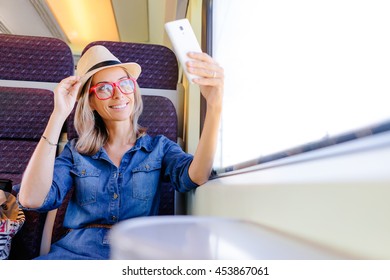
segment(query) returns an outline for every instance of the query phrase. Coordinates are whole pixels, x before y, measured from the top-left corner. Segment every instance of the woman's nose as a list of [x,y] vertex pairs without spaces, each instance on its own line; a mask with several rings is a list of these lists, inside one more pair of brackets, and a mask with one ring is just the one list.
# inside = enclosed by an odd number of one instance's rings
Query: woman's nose
[[113,90],[114,90],[112,98],[115,99],[119,99],[123,98],[123,94],[124,95],[119,88],[120,87],[115,86]]

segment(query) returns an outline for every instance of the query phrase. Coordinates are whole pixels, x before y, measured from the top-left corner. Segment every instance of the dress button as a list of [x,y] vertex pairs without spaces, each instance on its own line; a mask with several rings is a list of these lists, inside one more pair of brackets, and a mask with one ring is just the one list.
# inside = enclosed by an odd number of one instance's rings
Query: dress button
[[114,192],[113,197],[114,200],[118,198],[118,194],[116,192],[115,194]]

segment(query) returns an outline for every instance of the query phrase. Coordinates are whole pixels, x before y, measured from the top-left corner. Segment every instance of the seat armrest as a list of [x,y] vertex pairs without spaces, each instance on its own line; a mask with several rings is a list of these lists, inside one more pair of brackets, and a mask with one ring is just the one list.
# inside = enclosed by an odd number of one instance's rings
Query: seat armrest
[[57,208],[48,212],[46,218],[43,230],[41,243],[40,250],[40,255],[44,255],[48,253],[50,249],[53,231],[53,228],[57,212]]

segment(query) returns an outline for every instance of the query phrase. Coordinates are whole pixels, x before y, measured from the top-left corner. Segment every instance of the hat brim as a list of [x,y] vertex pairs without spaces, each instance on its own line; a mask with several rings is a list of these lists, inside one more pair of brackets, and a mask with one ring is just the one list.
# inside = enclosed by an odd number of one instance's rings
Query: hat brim
[[81,83],[77,96],[77,101],[81,97],[82,91],[85,84],[88,80],[91,77],[96,73],[102,70],[115,67],[121,67],[125,69],[129,74],[132,78],[137,79],[139,76],[141,72],[141,66],[138,64],[134,62],[131,62],[127,63],[123,63],[106,66],[98,68],[88,72],[80,78],[79,82]]

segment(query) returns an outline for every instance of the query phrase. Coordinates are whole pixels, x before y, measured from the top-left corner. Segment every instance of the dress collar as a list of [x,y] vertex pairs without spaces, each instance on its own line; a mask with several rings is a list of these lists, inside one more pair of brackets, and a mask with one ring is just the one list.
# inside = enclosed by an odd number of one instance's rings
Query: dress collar
[[[148,152],[150,152],[153,150],[152,137],[147,134],[144,134],[138,138],[137,139],[135,145],[130,149],[126,152],[138,151],[137,150],[143,149]],[[102,146],[97,153],[91,156],[94,159],[98,159],[103,158],[108,159],[108,156],[104,148]]]

